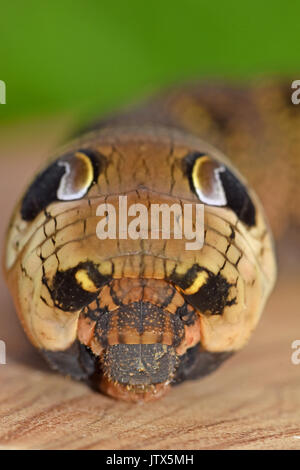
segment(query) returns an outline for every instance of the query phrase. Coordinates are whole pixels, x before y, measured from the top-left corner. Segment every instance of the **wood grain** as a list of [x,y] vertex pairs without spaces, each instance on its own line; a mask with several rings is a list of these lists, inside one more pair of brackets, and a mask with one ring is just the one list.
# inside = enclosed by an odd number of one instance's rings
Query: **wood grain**
[[[247,347],[227,362],[219,371],[200,381],[186,383],[173,389],[169,395],[157,402],[141,405],[122,403],[93,392],[84,385],[50,372],[40,357],[28,343],[18,323],[9,294],[2,279],[0,289],[0,338],[6,342],[8,356],[6,365],[0,365],[0,449],[300,449],[300,421],[300,365],[293,365],[291,361],[291,342],[300,338],[299,285],[300,276],[299,263],[299,252],[285,244],[279,252],[281,263],[280,276],[276,289],[269,302],[258,328]],[[58,138],[60,126],[38,131],[38,139],[34,134],[37,126],[32,128],[30,136],[24,134],[17,144],[9,137],[1,139],[1,225],[2,235],[10,212],[20,189],[41,160],[40,148],[45,154]]]

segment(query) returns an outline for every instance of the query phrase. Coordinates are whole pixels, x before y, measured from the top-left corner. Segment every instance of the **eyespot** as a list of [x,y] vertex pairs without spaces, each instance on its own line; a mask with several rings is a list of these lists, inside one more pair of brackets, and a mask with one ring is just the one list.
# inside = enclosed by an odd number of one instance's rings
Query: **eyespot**
[[28,189],[23,199],[21,207],[21,215],[24,220],[28,221],[32,220],[51,203],[58,200],[67,201],[80,199],[85,196],[93,183],[97,180],[104,157],[96,152],[88,150],[79,150],[76,152],[67,154],[59,158],[43,171],[39,173]]
[[193,165],[191,178],[194,186],[195,191],[200,199],[206,204],[218,206],[226,206],[227,200],[221,180],[220,173],[225,172],[225,167],[204,154],[203,158],[197,158]]
[[207,315],[221,315],[225,307],[234,304],[236,299],[228,300],[229,294],[229,290],[231,286],[221,274],[215,275],[210,272],[206,282],[201,286],[198,291],[190,295],[186,295],[184,296],[187,302],[191,304],[195,308],[203,313]]
[[82,198],[86,193],[93,181],[94,175],[93,165],[89,157],[85,154],[81,152],[77,152],[72,156],[66,156],[63,160],[58,161],[58,165],[64,167],[65,171],[60,180],[59,186],[57,190],[57,198],[60,200],[74,200]]
[[214,159],[208,155],[199,153],[194,153],[188,155],[185,159],[187,175],[189,179],[191,189],[203,203],[213,206],[228,207],[237,215],[240,220],[250,227],[255,225],[256,210],[253,203],[244,184],[240,181],[228,167]]
[[197,310],[206,315],[221,315],[225,307],[234,304],[236,300],[235,298],[230,299],[230,288],[233,286],[220,274],[215,274],[207,269],[202,267],[195,263],[186,273],[177,274],[176,271],[171,274],[170,281],[180,289],[186,301]]
[[111,276],[103,276],[91,261],[87,261],[65,271],[57,271],[50,286],[47,279],[43,279],[43,282],[47,287],[54,302],[55,306],[65,311],[75,311],[80,309],[92,302],[97,296],[101,287],[110,280]]

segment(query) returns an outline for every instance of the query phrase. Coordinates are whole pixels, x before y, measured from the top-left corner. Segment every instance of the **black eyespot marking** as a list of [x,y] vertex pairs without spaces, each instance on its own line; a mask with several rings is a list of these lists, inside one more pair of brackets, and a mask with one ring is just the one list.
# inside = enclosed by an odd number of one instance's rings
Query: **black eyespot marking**
[[181,274],[179,275],[175,272],[172,273],[169,280],[183,290],[186,290],[193,285],[198,273],[204,271],[207,275],[207,279],[203,285],[199,289],[196,293],[189,295],[183,293],[184,297],[188,303],[198,310],[205,314],[212,315],[221,315],[225,307],[235,303],[235,299],[228,300],[229,290],[232,285],[220,274],[216,275],[207,269],[202,267],[195,263],[185,274]]
[[228,301],[229,291],[231,286],[223,276],[219,274],[215,275],[209,272],[208,278],[206,282],[195,294],[189,295],[185,295],[185,298],[191,305],[205,314],[218,315],[222,315],[225,306],[234,304],[234,300]]
[[[75,155],[79,153],[84,154],[91,162],[93,174],[90,180],[83,189],[87,192],[92,184],[96,181],[102,169],[104,161],[104,157],[97,152],[84,149],[74,152],[74,154],[67,154],[59,158],[44,170],[39,173],[28,189],[23,199],[21,207],[21,215],[23,220],[30,221],[32,220],[52,202],[59,200],[57,193],[61,182],[67,170],[63,163],[63,162],[68,161],[72,166],[72,158],[75,162]],[[79,197],[74,197],[75,199]]]
[[[49,287],[46,279],[43,279],[43,283],[47,286],[54,302],[55,306],[65,311],[76,311],[83,308],[97,298],[100,288],[110,280],[112,276],[105,276],[101,275],[96,267],[92,262],[88,261],[88,262],[81,263],[77,266],[64,271],[57,271],[53,280],[52,286]],[[84,289],[76,277],[76,274],[80,271],[84,271],[87,275],[88,279],[92,282],[95,287],[94,291]]]
[[227,200],[227,205],[234,211],[241,221],[250,227],[254,226],[256,222],[256,213],[254,205],[245,187],[237,178],[233,173],[226,169],[225,171],[220,173],[220,176],[226,196]]
[[256,214],[255,207],[244,184],[224,165],[206,154],[195,152],[187,155],[183,161],[183,168],[184,172],[188,178],[191,190],[206,204],[214,206],[221,206],[230,208],[238,217],[245,224],[250,227],[254,226],[256,222]]
[[60,181],[65,171],[65,169],[56,162],[54,162],[45,170],[39,174],[29,188],[22,201],[21,212],[22,219],[28,221],[32,220],[53,201],[57,200],[57,196],[56,196]]
[[192,285],[197,275],[200,271],[204,271],[205,269],[199,266],[198,264],[194,264],[187,272],[183,274],[179,274],[174,270],[170,276],[167,279],[183,290],[187,289],[189,287]]

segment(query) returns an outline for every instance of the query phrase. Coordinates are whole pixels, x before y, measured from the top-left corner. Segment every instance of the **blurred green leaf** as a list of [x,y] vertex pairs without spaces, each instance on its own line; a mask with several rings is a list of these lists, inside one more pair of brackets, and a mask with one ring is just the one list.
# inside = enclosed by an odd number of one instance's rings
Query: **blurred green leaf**
[[116,0],[109,2],[94,0],[57,1],[17,0],[0,4],[0,79],[5,81],[7,86],[7,105],[0,105],[0,120],[67,110],[90,112],[108,110],[174,81],[206,76],[248,77],[260,74],[291,74],[299,69],[299,56],[297,46],[299,39],[300,3],[296,1],[237,1],[215,2],[203,0],[153,0],[149,2],[133,0]]

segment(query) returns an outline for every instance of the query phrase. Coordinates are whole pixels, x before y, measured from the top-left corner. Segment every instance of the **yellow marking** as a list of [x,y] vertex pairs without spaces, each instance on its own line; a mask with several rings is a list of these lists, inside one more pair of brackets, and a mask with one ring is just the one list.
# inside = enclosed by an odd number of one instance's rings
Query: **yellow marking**
[[98,289],[90,278],[87,271],[83,269],[81,269],[76,272],[75,277],[77,281],[83,289],[89,292],[96,292]]
[[208,273],[205,271],[199,271],[196,278],[191,286],[184,290],[183,289],[184,294],[189,295],[195,294],[206,282],[208,277]]
[[86,165],[86,166],[92,170],[93,168],[92,164],[89,157],[85,154],[82,152],[76,152],[75,154],[76,158],[78,158],[82,160]]
[[81,152],[76,152],[75,155],[79,160],[81,160],[84,166],[84,172],[82,170],[82,175],[84,174],[84,183],[86,186],[90,186],[93,180],[94,176],[93,166],[91,161],[89,157],[83,153]]
[[211,159],[207,156],[203,156],[195,161],[192,172],[192,178],[195,188],[202,190],[202,185],[199,177],[200,173],[200,170],[204,163],[211,161]]

